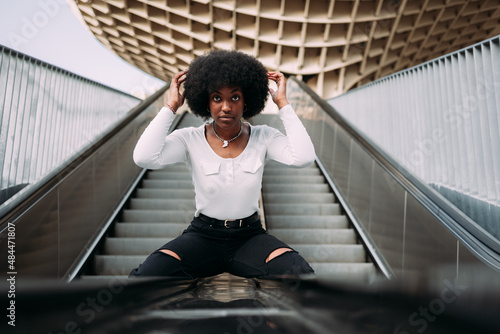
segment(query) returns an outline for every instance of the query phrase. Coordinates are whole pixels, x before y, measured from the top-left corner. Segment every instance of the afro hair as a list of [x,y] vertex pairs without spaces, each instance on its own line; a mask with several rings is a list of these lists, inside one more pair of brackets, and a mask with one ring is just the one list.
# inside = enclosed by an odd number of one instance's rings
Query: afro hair
[[213,92],[223,87],[237,87],[241,88],[246,107],[243,117],[248,119],[258,114],[264,109],[268,95],[268,84],[267,71],[263,64],[253,57],[237,51],[217,50],[213,50],[203,55],[198,57],[191,62],[184,84],[184,93],[188,104],[193,113],[205,119],[211,118],[211,115],[208,109],[209,105],[209,95]]

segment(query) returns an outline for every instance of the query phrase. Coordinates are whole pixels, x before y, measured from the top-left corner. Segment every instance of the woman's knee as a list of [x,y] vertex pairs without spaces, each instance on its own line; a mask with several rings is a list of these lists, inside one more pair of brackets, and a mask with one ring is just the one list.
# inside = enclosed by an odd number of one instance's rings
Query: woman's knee
[[268,262],[276,257],[277,257],[286,252],[289,252],[293,250],[289,248],[278,248],[269,254],[269,255],[266,259],[266,263],[268,263]]
[[305,259],[295,251],[289,249],[270,259],[267,263],[268,270],[270,275],[294,275],[307,274],[314,273],[314,271]]
[[169,255],[180,261],[181,259],[179,255],[173,251],[172,251],[168,249],[162,249],[159,251],[165,254]]
[[[139,267],[132,270],[129,276],[164,276],[189,277],[182,268],[180,258],[174,251],[165,252],[161,249],[160,251],[156,251],[149,256]],[[171,252],[172,254],[168,253]]]

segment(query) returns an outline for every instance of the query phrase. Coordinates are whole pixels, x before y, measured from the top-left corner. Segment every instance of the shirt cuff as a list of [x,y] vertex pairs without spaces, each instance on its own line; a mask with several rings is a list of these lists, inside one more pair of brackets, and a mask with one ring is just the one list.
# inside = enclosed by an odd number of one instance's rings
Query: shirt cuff
[[293,106],[292,108],[291,104],[288,104],[286,105],[279,110],[282,111],[290,109],[293,110]]
[[292,104],[287,104],[279,110],[279,113],[281,116],[289,114],[295,114],[295,111],[291,105]]
[[176,114],[168,107],[164,106],[160,109],[159,113],[165,113],[169,111],[174,115]]

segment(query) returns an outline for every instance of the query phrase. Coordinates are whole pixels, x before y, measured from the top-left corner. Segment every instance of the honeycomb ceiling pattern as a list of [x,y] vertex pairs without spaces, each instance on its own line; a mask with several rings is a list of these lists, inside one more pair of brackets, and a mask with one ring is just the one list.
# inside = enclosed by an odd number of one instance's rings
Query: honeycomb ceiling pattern
[[76,4],[89,28],[102,43],[128,62],[148,73],[168,82],[174,73],[186,68],[193,58],[211,49],[235,49],[256,56],[270,70],[278,70],[286,74],[298,76],[324,98],[334,97],[352,88],[500,34],[500,0],[258,0],[75,0]]

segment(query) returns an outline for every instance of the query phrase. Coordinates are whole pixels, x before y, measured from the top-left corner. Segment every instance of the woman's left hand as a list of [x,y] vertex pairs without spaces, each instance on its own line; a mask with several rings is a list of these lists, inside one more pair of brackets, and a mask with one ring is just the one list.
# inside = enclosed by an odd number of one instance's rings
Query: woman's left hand
[[275,81],[277,85],[277,89],[275,92],[273,89],[269,88],[270,93],[274,103],[278,106],[279,110],[280,109],[290,103],[286,99],[286,78],[282,73],[278,72],[268,72],[267,75],[269,80]]
[[170,94],[167,104],[173,108],[173,112],[175,113],[179,107],[183,106],[184,100],[184,93],[180,91],[180,87],[182,83],[186,80],[186,75],[189,70],[184,70],[174,75],[171,81],[170,88]]

